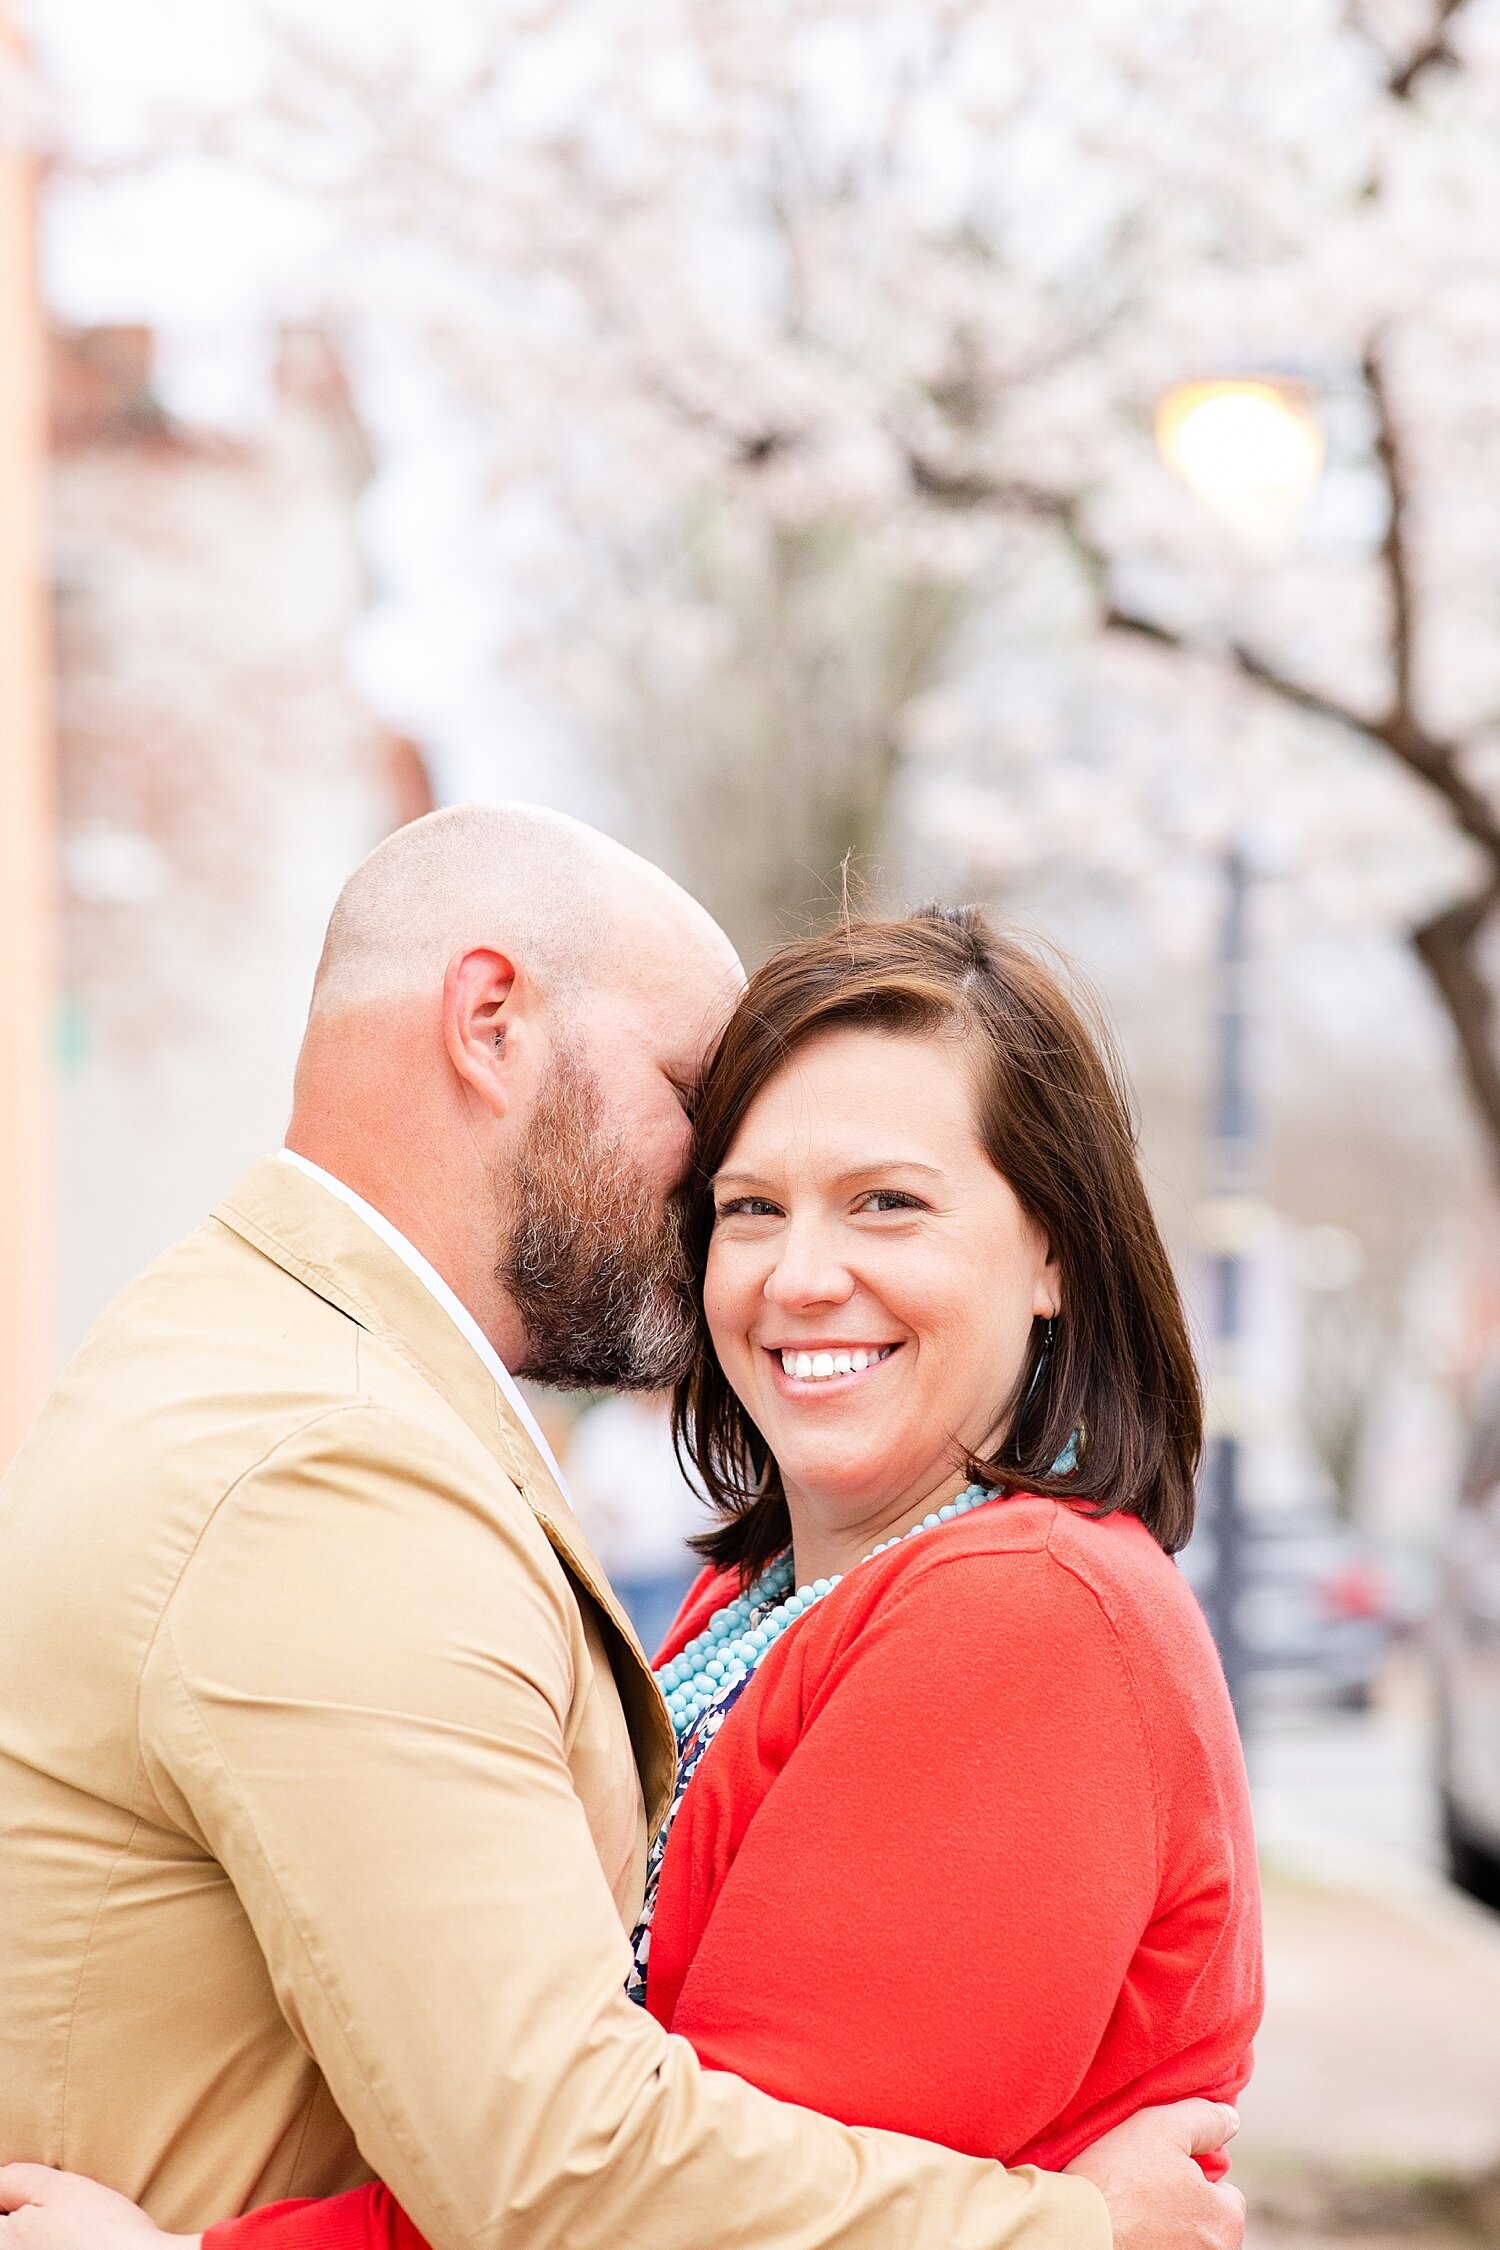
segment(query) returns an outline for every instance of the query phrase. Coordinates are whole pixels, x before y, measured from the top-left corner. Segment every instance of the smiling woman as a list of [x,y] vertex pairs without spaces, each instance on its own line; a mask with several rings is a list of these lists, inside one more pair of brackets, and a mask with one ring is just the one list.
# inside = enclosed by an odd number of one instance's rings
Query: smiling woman
[[677,1396],[677,1424],[724,1522],[700,1544],[713,1561],[751,1575],[791,1543],[799,1577],[840,1569],[971,1482],[1069,1497],[1096,1514],[1135,1513],[1169,1553],[1188,1539],[1201,1430],[1200,1390],[1177,1291],[1136,1164],[1128,1098],[1110,1048],[1031,952],[969,909],[851,926],[782,951],[756,974],[709,1067],[696,1116],[697,1185],[689,1220],[694,1271],[701,1276],[698,1355]]
[[1055,2166],[1143,2104],[1200,2092],[1231,2099],[1244,2083],[1261,1996],[1254,1845],[1237,1736],[1210,1637],[1170,1555],[1189,1536],[1201,1423],[1198,1383],[1177,1292],[1136,1164],[1128,1102],[1107,1046],[1036,958],[973,910],[932,910],[786,947],[753,977],[708,1066],[697,1111],[690,1233],[699,1342],[675,1398],[676,1427],[722,1517],[699,1545],[712,1562],[679,1618],[658,1670],[680,1743],[678,1793],[652,1854],[633,1990],[707,2062],[836,2116]]

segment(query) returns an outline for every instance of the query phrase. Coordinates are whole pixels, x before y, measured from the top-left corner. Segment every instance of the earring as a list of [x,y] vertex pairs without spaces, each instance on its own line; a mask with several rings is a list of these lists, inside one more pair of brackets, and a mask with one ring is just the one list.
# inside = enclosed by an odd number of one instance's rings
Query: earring
[[1047,1316],[1046,1327],[1017,1417],[1018,1426],[1031,1406],[1040,1387],[1052,1353],[1057,1325],[1056,1315]]

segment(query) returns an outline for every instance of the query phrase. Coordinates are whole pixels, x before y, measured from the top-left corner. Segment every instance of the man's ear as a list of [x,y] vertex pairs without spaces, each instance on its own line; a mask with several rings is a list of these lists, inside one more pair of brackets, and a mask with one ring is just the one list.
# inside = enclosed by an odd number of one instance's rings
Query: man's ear
[[515,1048],[524,978],[511,959],[496,949],[479,947],[454,955],[445,972],[443,999],[443,1035],[450,1062],[462,1081],[496,1117],[503,1116],[511,1103],[515,1081]]

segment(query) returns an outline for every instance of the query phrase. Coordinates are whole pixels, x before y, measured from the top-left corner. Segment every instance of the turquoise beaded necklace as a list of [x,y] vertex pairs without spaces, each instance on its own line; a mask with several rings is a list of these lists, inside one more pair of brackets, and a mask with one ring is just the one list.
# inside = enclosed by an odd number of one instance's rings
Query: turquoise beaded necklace
[[[767,1650],[801,1616],[830,1594],[844,1574],[822,1577],[794,1591],[791,1553],[780,1554],[747,1590],[715,1613],[708,1626],[657,1672],[680,1749],[701,1716],[727,1689],[753,1671]],[[993,1489],[971,1484],[965,1491],[900,1534],[875,1546],[863,1560],[869,1561],[906,1540],[955,1520],[998,1496]],[[776,1605],[765,1612],[768,1600]]]

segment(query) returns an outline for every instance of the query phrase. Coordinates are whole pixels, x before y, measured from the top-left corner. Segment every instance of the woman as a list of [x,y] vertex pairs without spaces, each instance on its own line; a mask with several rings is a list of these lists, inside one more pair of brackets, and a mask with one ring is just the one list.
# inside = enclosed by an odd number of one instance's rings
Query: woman
[[[787,947],[753,978],[710,1066],[700,1100],[691,1226],[700,1347],[675,1401],[678,1428],[721,1518],[660,1667],[681,1748],[678,1798],[654,1853],[632,1988],[709,2063],[854,2124],[894,2127],[976,2153],[1058,2167],[1138,2107],[1197,2093],[1231,2100],[1245,2083],[1261,2001],[1258,1895],[1243,1768],[1223,1682],[1198,1610],[1169,1558],[1191,1532],[1201,1405],[1181,1308],[1135,1162],[1126,1105],[1111,1067],[1051,975],[974,911],[930,912]],[[378,2185],[320,2203],[277,2206],[211,2230],[212,2250],[350,2250],[415,2233]],[[77,2250],[100,2241],[81,2204]]]

